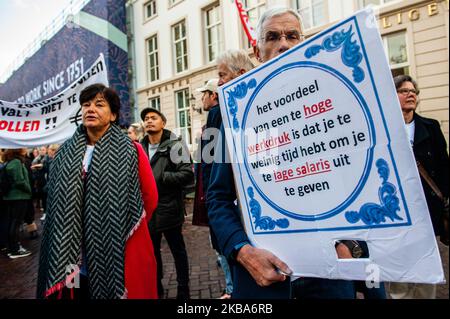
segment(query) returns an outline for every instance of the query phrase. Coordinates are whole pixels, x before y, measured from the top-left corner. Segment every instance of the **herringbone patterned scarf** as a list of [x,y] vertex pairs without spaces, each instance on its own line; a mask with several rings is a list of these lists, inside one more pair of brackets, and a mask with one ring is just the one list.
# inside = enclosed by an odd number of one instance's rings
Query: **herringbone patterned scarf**
[[86,129],[81,125],[72,138],[63,144],[54,159],[50,172],[48,190],[48,208],[42,240],[38,281],[38,298],[42,298],[48,289],[64,282],[67,274],[65,269],[70,265],[80,265],[82,238],[84,242],[84,252],[88,267],[89,289],[91,298],[105,298],[110,299],[122,297],[126,294],[124,280],[124,255],[126,241],[140,221],[143,213],[143,206],[139,183],[137,150],[128,137],[123,134],[117,125],[112,125],[103,137],[96,143],[86,182],[83,181],[82,164],[86,148]]

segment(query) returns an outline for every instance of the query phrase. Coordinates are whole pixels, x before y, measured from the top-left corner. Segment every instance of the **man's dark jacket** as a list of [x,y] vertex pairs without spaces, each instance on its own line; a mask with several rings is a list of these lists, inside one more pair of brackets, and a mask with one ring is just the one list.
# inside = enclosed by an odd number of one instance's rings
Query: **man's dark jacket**
[[[211,172],[210,183],[208,188],[207,203],[209,222],[217,238],[217,242],[222,253],[231,261],[230,265],[233,275],[233,299],[288,299],[291,295],[290,279],[264,287],[259,286],[246,269],[235,260],[236,247],[241,243],[250,241],[243,226],[240,209],[237,204],[237,195],[234,180],[232,167],[226,148],[224,128],[222,124],[215,151],[215,157]],[[305,291],[302,298],[345,299],[354,298],[353,281],[323,279],[319,278],[306,278],[297,279]]]
[[[192,169],[191,159],[188,151],[180,138],[168,130],[164,129],[158,149],[150,161],[154,177],[157,185],[158,193],[158,205],[149,224],[149,228],[152,233],[164,231],[182,225],[184,221],[185,211],[183,188],[193,182],[194,175]],[[149,136],[145,136],[141,143],[148,156]]]
[[250,241],[249,240],[242,224],[240,209],[236,203],[237,196],[234,182],[232,166],[228,161],[227,156],[224,128],[222,124],[215,151],[215,159],[211,171],[207,196],[207,205],[209,222],[216,236],[221,253],[231,261],[230,265],[233,279],[233,299],[285,299],[289,298],[290,292],[290,285],[289,280],[274,284],[268,287],[260,287],[255,281],[247,270],[240,264],[234,260],[234,249],[237,244]]
[[[426,118],[414,113],[415,128],[413,148],[415,157],[423,166],[445,197],[449,197],[449,157],[447,151],[446,141],[440,127],[439,122],[433,119]],[[442,201],[436,195],[432,190],[426,181],[421,178],[422,184],[430,213],[436,237],[440,235],[442,230],[441,218],[443,207]]]

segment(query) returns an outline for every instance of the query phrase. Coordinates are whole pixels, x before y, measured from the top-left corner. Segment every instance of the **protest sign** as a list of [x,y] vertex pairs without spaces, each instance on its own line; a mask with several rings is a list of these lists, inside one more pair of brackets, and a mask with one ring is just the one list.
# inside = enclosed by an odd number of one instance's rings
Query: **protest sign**
[[100,55],[93,65],[71,85],[61,93],[49,99],[33,103],[13,103],[0,100],[0,148],[19,148],[32,147],[57,143],[61,143],[73,135],[78,125],[81,124],[81,107],[78,101],[80,92],[86,87],[95,83],[100,83],[108,85],[107,75],[105,63],[103,55]]
[[[220,103],[229,152],[233,160],[233,171],[245,228],[253,245],[270,250],[287,263],[297,276],[343,279],[386,281],[438,283],[444,280],[441,262],[418,172],[406,132],[400,106],[373,13],[369,10],[362,11],[313,37],[263,65],[220,87]],[[369,249],[369,258],[339,260],[335,250],[336,241],[345,239],[366,241]]]

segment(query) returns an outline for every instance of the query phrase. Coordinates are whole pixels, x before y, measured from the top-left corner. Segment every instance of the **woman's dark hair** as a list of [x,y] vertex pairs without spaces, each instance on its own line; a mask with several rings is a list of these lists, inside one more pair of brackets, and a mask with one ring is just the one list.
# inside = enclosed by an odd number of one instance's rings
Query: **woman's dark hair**
[[8,162],[14,159],[18,159],[23,163],[25,160],[25,158],[21,155],[22,149],[6,149],[3,154],[3,161]]
[[87,87],[81,91],[79,98],[80,105],[93,99],[96,95],[100,93],[106,100],[110,104],[111,112],[116,115],[116,120],[113,122],[118,124],[120,115],[120,99],[118,95],[115,90],[105,86],[104,84],[97,83]]
[[418,88],[417,82],[410,76],[408,75],[400,75],[395,77],[394,78],[394,83],[397,91],[405,82],[411,82],[413,85],[418,95],[420,91]]

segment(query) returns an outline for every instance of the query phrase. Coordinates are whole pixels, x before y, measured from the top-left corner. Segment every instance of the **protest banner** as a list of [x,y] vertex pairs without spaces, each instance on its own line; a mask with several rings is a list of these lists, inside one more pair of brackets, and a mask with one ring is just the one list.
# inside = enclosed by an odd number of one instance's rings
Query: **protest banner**
[[72,136],[79,124],[81,124],[81,107],[78,101],[80,92],[86,87],[95,83],[100,83],[108,85],[108,80],[104,57],[102,53],[91,67],[64,91],[49,99],[29,104],[27,103],[15,103],[2,101],[0,96],[0,148],[19,148],[32,147],[57,143],[61,143]]
[[[272,60],[220,87],[221,110],[244,226],[253,246],[267,249],[287,263],[297,276],[358,280],[439,283],[445,281],[440,257],[412,150],[406,132],[401,110],[373,12],[366,9],[318,34]],[[366,241],[369,249],[369,258],[338,259],[335,249],[336,241],[345,239]]]
[[246,10],[240,0],[235,0],[235,2],[238,12],[241,23],[244,30],[247,36],[248,40],[253,47],[256,45],[256,33],[254,29],[251,25],[250,23],[248,14]]

